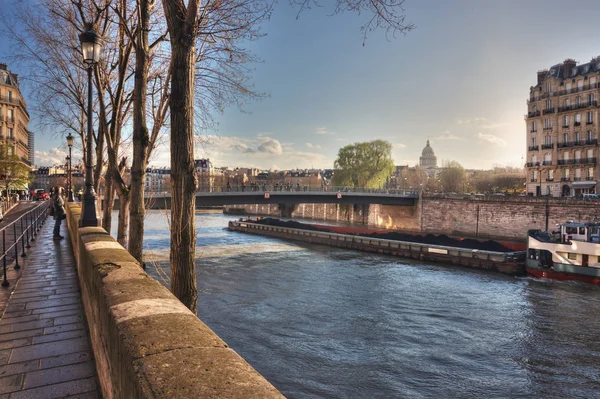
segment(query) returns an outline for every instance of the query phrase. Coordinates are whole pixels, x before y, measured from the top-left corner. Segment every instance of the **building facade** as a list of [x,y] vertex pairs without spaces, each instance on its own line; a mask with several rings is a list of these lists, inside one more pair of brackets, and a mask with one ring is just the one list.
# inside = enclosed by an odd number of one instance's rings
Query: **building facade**
[[547,195],[558,197],[578,196],[587,193],[597,193],[598,161],[598,116],[598,103],[600,76],[600,57],[595,57],[589,63],[578,65],[576,61],[569,59],[548,69],[537,71],[537,85],[530,87],[530,95],[527,105],[528,111],[525,116],[527,141],[526,184],[527,193],[534,196]]
[[27,129],[30,118],[26,108],[26,104],[20,91],[18,83],[18,75],[9,71],[6,64],[0,62],[0,144],[8,146],[7,151],[9,155],[17,155],[23,163],[31,167],[30,147],[29,149],[30,135]]

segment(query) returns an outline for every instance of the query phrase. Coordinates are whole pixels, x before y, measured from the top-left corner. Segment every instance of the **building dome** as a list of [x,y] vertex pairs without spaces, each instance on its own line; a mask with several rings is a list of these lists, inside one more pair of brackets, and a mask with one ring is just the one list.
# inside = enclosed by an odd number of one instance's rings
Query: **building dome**
[[437,166],[437,158],[432,148],[431,148],[429,140],[428,139],[425,147],[422,152],[422,156],[420,158],[420,166],[424,168],[425,169],[435,169]]
[[428,139],[426,145],[424,148],[422,152],[422,156],[425,157],[435,157],[435,154],[432,148],[431,148],[429,140]]

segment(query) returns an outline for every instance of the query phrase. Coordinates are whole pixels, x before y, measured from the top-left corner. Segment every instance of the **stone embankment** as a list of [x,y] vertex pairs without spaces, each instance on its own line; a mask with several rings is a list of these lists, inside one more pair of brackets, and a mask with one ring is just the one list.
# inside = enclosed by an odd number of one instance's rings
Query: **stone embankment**
[[[456,236],[525,242],[528,229],[553,229],[556,224],[571,220],[583,222],[600,221],[600,200],[592,200],[534,197],[423,196],[415,206],[372,205],[364,206],[357,206],[334,204],[298,204],[292,214],[292,218],[307,218],[365,225],[408,232],[442,234]],[[225,207],[225,213],[233,212],[255,215],[280,216],[280,210],[276,204],[268,205],[242,205]]]
[[67,203],[69,233],[74,248],[83,301],[103,396],[107,398],[277,398],[283,397],[278,391],[165,288],[146,274],[135,259],[104,230],[99,227],[77,228],[81,210],[79,204]]

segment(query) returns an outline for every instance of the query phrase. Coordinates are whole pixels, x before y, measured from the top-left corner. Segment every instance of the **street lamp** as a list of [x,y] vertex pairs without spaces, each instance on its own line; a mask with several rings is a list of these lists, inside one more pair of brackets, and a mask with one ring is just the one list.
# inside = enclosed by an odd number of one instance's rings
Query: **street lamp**
[[86,156],[85,191],[83,197],[82,208],[80,222],[80,227],[94,226],[98,226],[98,217],[96,211],[96,194],[94,190],[94,186],[92,171],[93,167],[92,162],[92,75],[93,69],[98,62],[100,57],[101,47],[102,47],[100,38],[91,25],[87,25],[85,30],[79,36],[83,58],[83,64],[87,67],[88,77],[88,98],[87,121]]
[[74,143],[74,136],[70,133],[66,138],[69,151],[68,160],[67,182],[68,194],[67,192],[68,198],[68,202],[73,202],[74,200],[73,196],[72,181],[72,147]]

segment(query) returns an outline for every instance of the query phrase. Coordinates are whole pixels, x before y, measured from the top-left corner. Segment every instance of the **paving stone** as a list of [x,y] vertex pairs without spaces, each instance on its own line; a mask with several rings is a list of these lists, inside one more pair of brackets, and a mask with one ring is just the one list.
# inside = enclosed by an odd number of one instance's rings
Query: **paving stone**
[[3,342],[11,340],[23,338],[27,337],[31,337],[41,335],[43,334],[44,330],[40,328],[41,329],[36,329],[16,332],[12,333],[2,334],[0,334],[0,342]]
[[83,314],[78,315],[59,317],[54,318],[54,325],[57,326],[65,324],[71,324],[85,321]]
[[76,303],[74,304],[65,305],[59,306],[55,306],[48,308],[34,309],[29,311],[33,314],[36,314],[52,312],[56,312],[60,311],[73,309],[77,308],[81,308],[81,303]]
[[20,317],[26,315],[32,314],[32,311],[30,310],[22,310],[18,311],[12,312],[7,312],[2,315],[2,319],[4,319],[16,317]]
[[49,327],[43,330],[44,335],[60,332],[73,330],[77,329],[81,329],[85,328],[85,324],[81,322],[80,323],[68,324],[61,325],[52,327]]
[[4,377],[6,376],[24,373],[30,371],[34,371],[40,369],[40,360],[36,359],[36,360],[2,366],[0,366],[0,377]]
[[95,374],[95,366],[91,361],[77,364],[46,369],[26,373],[23,388],[28,389],[38,387],[44,385],[52,384],[80,379],[88,377],[93,377]]
[[0,365],[4,365],[8,363],[8,360],[10,356],[12,350],[11,349],[7,349],[5,350],[0,350]]
[[39,320],[41,316],[37,315],[23,315],[25,316],[13,317],[15,318],[0,319],[0,325],[5,325],[15,323],[19,323],[32,321]]
[[101,397],[99,393],[97,392],[86,392],[86,393],[78,395],[70,396],[69,396],[64,399],[96,399]]
[[[61,299],[57,299],[44,301],[28,302],[26,308],[29,309],[39,309],[60,306],[76,304],[80,303],[80,298],[63,298]],[[11,304],[9,307],[13,305]]]
[[59,341],[61,340],[82,337],[87,337],[87,330],[83,329],[74,330],[63,332],[34,337],[32,339],[32,343],[35,344],[47,342]]
[[0,350],[3,349],[7,349],[24,346],[29,345],[32,343],[32,338],[29,337],[27,338],[14,339],[9,341],[0,342]]
[[3,393],[8,393],[17,391],[21,389],[22,387],[24,374],[19,374],[0,378],[0,393],[5,394]]
[[36,344],[25,347],[21,347],[12,349],[12,354],[10,358],[10,363],[15,363],[35,359],[39,359],[47,357],[78,352],[91,349],[90,348],[87,337],[83,338],[78,338],[46,343]]
[[57,317],[70,316],[74,315],[81,314],[83,311],[81,307],[77,307],[69,310],[60,311],[56,312],[43,313],[39,314],[40,319],[53,318]]
[[83,379],[56,384],[43,386],[36,388],[24,390],[19,392],[15,392],[10,395],[11,399],[50,399],[67,397],[94,391],[97,389],[96,385],[95,378],[91,377]]
[[3,325],[0,325],[0,335],[5,333],[21,331],[33,329],[53,326],[54,322],[53,319],[46,319],[42,320],[38,320],[20,323],[16,323]]
[[63,355],[57,356],[41,359],[40,368],[41,369],[56,367],[65,365],[74,364],[85,362],[92,360],[93,358],[91,351],[84,351],[80,352]]

